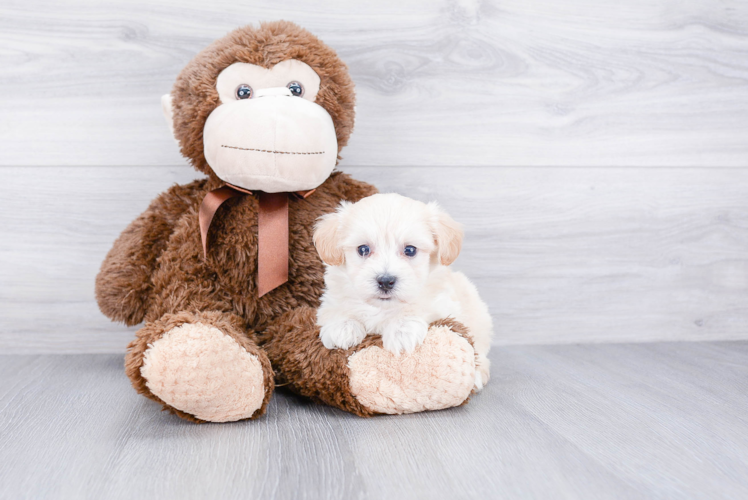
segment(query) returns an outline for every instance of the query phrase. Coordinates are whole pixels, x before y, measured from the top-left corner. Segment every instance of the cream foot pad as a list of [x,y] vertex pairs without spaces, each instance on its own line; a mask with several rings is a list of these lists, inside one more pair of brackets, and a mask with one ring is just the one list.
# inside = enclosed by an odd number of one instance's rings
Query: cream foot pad
[[361,404],[375,411],[390,414],[399,414],[442,409],[461,405],[469,396],[475,384],[475,353],[470,343],[446,326],[436,326],[431,328],[424,342],[413,353],[397,355],[378,347],[371,346],[353,354],[348,360],[351,390]]
[[145,352],[141,372],[150,391],[170,406],[203,420],[214,422],[234,421],[251,417],[255,411],[261,407],[264,398],[263,371],[260,361],[222,331],[210,325],[186,323],[172,329],[151,345]]

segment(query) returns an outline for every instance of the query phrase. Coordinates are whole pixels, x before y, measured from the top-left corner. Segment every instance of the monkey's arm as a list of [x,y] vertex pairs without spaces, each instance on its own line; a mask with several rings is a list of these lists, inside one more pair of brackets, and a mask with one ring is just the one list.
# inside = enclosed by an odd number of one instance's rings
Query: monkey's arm
[[146,210],[123,231],[107,255],[96,278],[95,291],[97,302],[102,312],[112,320],[123,322],[129,326],[141,323],[148,308],[148,303],[152,289],[151,277],[158,258],[164,250],[177,222],[189,208],[199,202],[200,195],[204,193],[205,180],[199,180],[185,185],[175,185],[157,197]]

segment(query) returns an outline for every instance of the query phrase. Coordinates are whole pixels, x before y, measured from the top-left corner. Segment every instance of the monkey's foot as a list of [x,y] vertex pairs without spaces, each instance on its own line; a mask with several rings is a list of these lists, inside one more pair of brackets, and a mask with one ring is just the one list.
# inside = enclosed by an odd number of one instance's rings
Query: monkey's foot
[[[190,313],[166,316],[159,321],[145,326],[138,334],[138,338],[130,347],[127,360],[127,371],[137,390],[148,397],[164,404],[165,408],[185,418],[197,421],[225,422],[257,417],[262,414],[274,388],[272,370],[265,354],[226,321],[210,317],[211,313],[203,313],[197,318]],[[143,337],[148,338],[144,346]]]
[[398,414],[443,409],[464,404],[474,388],[476,377],[475,352],[467,334],[457,333],[465,329],[458,323],[445,320],[432,324],[424,342],[411,353],[396,355],[375,344],[353,353],[348,359],[351,392],[361,404],[377,413]]

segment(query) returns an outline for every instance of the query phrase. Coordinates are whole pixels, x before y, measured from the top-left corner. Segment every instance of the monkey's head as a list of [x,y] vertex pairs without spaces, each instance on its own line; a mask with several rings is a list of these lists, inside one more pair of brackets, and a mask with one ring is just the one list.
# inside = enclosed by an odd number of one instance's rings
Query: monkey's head
[[290,22],[262,23],[258,29],[250,26],[237,29],[204,49],[180,73],[171,93],[162,97],[162,107],[183,154],[198,170],[241,188],[271,192],[311,190],[324,182],[335,167],[340,150],[346,144],[354,123],[354,88],[345,65],[330,48],[309,32]]

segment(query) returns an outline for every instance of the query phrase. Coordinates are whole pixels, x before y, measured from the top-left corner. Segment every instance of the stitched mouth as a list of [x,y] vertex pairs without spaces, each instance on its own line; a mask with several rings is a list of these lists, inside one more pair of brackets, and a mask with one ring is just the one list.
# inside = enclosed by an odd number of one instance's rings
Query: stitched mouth
[[300,155],[321,155],[325,152],[293,152],[285,151],[269,150],[254,148],[245,148],[226,145],[221,145],[222,148],[234,149],[238,150],[258,152],[277,154]]

